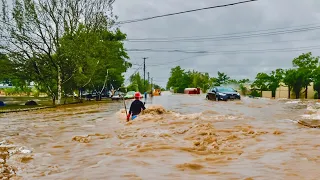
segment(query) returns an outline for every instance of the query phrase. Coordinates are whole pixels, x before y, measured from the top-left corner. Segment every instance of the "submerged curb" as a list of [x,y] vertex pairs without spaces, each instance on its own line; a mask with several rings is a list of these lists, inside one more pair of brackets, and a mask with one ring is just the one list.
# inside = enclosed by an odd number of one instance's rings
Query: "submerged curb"
[[[0,110],[0,114],[11,113],[20,112],[24,112],[33,111],[45,109],[52,108],[60,107],[61,106],[65,106],[63,105],[57,105],[53,106],[44,106],[40,107],[28,108],[19,109],[5,110]],[[82,103],[80,102],[74,102],[72,103],[66,104],[64,105],[80,104]]]
[[71,103],[58,105],[48,106],[37,107],[29,108],[18,109],[6,110],[0,110],[0,114],[12,113],[19,112],[24,112],[33,111],[45,109],[51,108],[55,108],[68,105],[78,104],[82,104],[85,102],[73,102]]
[[58,106],[42,106],[44,107],[29,108],[20,109],[8,110],[1,110],[0,113],[1,114],[9,113],[20,112],[32,111],[44,109],[50,108],[54,108]]

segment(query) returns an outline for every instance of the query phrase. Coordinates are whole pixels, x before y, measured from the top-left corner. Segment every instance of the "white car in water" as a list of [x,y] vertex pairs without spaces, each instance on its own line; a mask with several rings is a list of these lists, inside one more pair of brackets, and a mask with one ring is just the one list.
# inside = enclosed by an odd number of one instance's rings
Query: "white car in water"
[[123,93],[122,93],[118,91],[117,91],[113,94],[115,95],[112,95],[111,99],[114,100],[119,100],[123,98]]

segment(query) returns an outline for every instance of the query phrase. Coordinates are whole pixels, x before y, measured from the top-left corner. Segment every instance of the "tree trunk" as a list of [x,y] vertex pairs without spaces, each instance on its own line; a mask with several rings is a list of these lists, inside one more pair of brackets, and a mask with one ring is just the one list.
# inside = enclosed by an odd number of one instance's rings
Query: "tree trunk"
[[309,98],[308,97],[308,86],[306,86],[305,89],[305,99]]
[[300,89],[299,91],[297,90],[295,91],[296,97],[296,99],[299,99],[300,97]]
[[291,90],[289,85],[288,87],[288,99],[292,98],[291,97]]
[[101,99],[101,95],[102,94],[98,93],[96,95],[96,101],[101,101],[102,97]]
[[58,95],[57,104],[60,105],[62,96],[62,81],[61,76],[62,76],[60,67],[58,67],[58,85],[57,83],[58,91]]
[[52,103],[54,107],[55,105],[55,101],[56,99],[54,94],[52,97]]
[[79,101],[83,100],[82,99],[82,90],[83,89],[79,88]]
[[67,103],[67,100],[68,96],[66,94],[64,97],[64,105],[68,104]]

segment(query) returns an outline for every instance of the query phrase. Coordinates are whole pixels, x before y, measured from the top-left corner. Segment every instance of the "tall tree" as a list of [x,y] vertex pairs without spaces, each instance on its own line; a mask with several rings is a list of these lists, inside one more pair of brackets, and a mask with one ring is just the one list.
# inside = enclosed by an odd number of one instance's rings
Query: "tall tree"
[[284,70],[282,69],[275,69],[277,70],[273,71],[269,74],[269,78],[268,87],[272,92],[272,97],[275,97],[276,89],[281,85],[279,84],[283,81],[284,75]]
[[11,79],[12,79],[16,78],[15,73],[15,66],[8,58],[5,54],[1,54],[0,52],[0,82],[5,82],[9,83]]
[[215,86],[219,86],[225,84],[227,84],[231,78],[226,74],[222,72],[217,71],[219,72],[217,73],[218,75],[216,79]]
[[167,89],[174,88],[178,93],[182,93],[184,90],[184,89],[188,87],[191,83],[189,80],[189,78],[184,69],[183,69],[179,66],[176,67],[171,69],[170,75],[171,74],[169,79],[167,83]]
[[311,52],[307,52],[309,53],[304,53],[301,55],[293,59],[292,63],[294,68],[295,67],[299,69],[297,70],[301,72],[299,73],[304,76],[304,82],[303,86],[305,87],[305,98],[307,98],[307,95],[308,87],[312,81],[313,72],[314,72],[317,67],[319,63],[319,57],[313,57]]
[[290,90],[292,89],[294,92],[297,100],[298,99],[300,98],[300,94],[302,89],[305,85],[308,80],[305,77],[305,75],[303,71],[296,69],[290,69],[285,72],[285,76],[283,80],[283,81],[287,86],[288,84],[289,92],[288,96],[290,99]]
[[117,80],[112,83],[118,87],[122,85],[124,78],[122,74],[132,65],[124,60],[128,58],[126,51],[125,53],[122,41],[127,37],[118,29],[114,32],[109,31],[105,28],[95,29],[89,29],[82,25],[77,32],[73,34],[66,34],[63,38],[61,47],[61,51],[64,55],[63,57],[70,60],[74,63],[72,66],[68,66],[70,74],[69,75],[75,83],[76,87],[81,89],[94,90],[100,95],[106,87],[108,80]]
[[19,67],[11,61],[8,58],[5,54],[1,54],[0,52],[0,83],[4,83],[9,84],[15,86],[19,88],[25,88],[28,84],[27,80],[31,78],[30,77],[28,74],[23,73]]
[[210,82],[210,78],[209,73],[203,73],[196,71],[193,70],[193,71],[186,72],[189,77],[191,81],[191,84],[188,85],[188,87],[193,87],[198,88],[198,87],[203,91],[201,92],[205,92],[212,86],[212,82]]
[[251,81],[248,79],[242,79],[238,81],[239,84],[243,84],[248,83]]
[[[16,0],[11,2],[11,6],[9,6],[3,2],[0,25],[1,37],[1,41],[6,43],[1,47],[9,55],[9,59],[16,62],[27,74],[33,74],[33,80],[37,81],[41,86],[46,87],[48,94],[50,94],[54,104],[56,99],[58,104],[60,104],[62,93],[63,82],[64,83],[71,79],[72,73],[78,70],[76,66],[70,66],[76,64],[70,59],[65,58],[61,50],[61,38],[66,34],[74,34],[82,24],[88,29],[98,29],[103,27],[108,29],[112,28],[114,21],[114,17],[112,13],[112,5],[115,0],[98,0],[94,1],[80,0],[75,1],[57,0]],[[7,8],[12,7],[12,9]]]
[[[144,84],[143,80],[144,81],[140,74],[141,73],[137,73],[133,75],[130,78],[130,84],[127,88],[129,92],[130,91],[143,92],[144,88]],[[147,80],[146,83],[147,85]]]
[[269,75],[266,73],[258,73],[256,76],[255,80],[254,81],[251,86],[254,88],[258,88],[261,92],[264,91],[269,90],[268,85],[268,83],[270,79]]
[[317,92],[317,96],[319,96],[316,98],[320,99],[320,66],[318,66],[313,73],[313,78],[314,86],[313,86],[315,91]]

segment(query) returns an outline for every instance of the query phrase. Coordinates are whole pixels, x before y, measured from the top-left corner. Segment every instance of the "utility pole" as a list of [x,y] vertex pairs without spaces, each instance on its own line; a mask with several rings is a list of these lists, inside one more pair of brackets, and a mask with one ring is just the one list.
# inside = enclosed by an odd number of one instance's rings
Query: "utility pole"
[[[144,66],[144,91],[146,91],[145,78],[145,69],[146,71],[145,60],[148,58],[146,57],[142,58],[144,59],[144,64],[143,62]],[[143,91],[143,93],[144,93],[144,92]]]
[[153,97],[153,78],[151,78],[151,97]]
[[148,71],[147,75],[148,73],[148,86],[147,90],[149,90],[150,86],[150,73]]
[[153,78],[151,78],[151,90],[153,87]]

